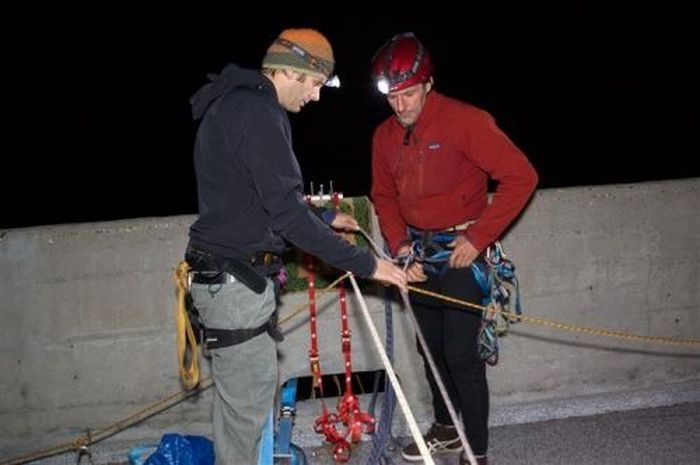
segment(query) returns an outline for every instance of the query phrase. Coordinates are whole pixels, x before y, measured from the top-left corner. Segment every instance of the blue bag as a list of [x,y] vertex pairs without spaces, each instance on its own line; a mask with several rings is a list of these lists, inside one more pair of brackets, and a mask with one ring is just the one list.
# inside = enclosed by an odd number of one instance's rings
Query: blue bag
[[130,465],[213,465],[215,460],[214,455],[214,450],[212,441],[207,438],[201,436],[172,434],[165,434],[157,448],[145,461],[141,461],[138,455],[143,452],[142,448],[135,448],[130,455]]

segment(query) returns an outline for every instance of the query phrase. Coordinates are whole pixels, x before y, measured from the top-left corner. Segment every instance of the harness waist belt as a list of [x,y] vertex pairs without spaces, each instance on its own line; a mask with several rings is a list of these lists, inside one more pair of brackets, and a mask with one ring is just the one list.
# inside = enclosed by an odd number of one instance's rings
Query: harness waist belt
[[200,249],[190,244],[186,252],[185,257],[186,261],[194,271],[201,272],[227,272],[256,293],[262,295],[267,285],[265,277],[258,273],[249,262],[218,256],[212,253]]
[[211,350],[243,343],[267,331],[270,325],[270,321],[267,321],[257,328],[249,329],[241,329],[231,330],[208,328],[203,328],[203,341],[207,350]]
[[276,311],[268,320],[257,328],[247,329],[225,329],[209,328],[203,327],[202,333],[203,337],[203,343],[207,350],[211,350],[235,345],[243,343],[265,332],[267,332],[275,341],[280,342],[284,339],[276,326]]

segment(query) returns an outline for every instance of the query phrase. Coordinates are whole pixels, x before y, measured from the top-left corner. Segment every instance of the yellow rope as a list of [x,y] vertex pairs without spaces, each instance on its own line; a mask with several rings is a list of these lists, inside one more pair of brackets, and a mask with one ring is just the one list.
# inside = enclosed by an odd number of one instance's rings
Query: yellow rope
[[[549,327],[565,331],[582,333],[615,338],[626,340],[632,340],[690,347],[700,347],[700,340],[658,336],[651,336],[639,335],[597,327],[573,325],[539,317],[523,315],[518,315],[514,313],[496,309],[489,307],[489,311],[496,315],[501,315],[512,321],[518,320]],[[480,311],[480,313],[488,307],[475,304],[462,300],[440,294],[413,286],[407,286],[411,291]]]
[[[480,305],[413,286],[407,286],[410,291],[462,306],[481,313],[488,308],[489,313],[493,315],[501,315],[512,322],[519,321],[550,327],[564,331],[581,333],[628,340],[648,342],[688,347],[700,347],[700,340],[660,336],[645,336],[597,327],[574,325],[540,317],[521,315],[506,311]],[[279,321],[279,325],[285,324],[307,308],[309,304],[305,303],[300,305],[289,315]],[[322,290],[317,293],[323,295],[340,282],[348,277],[351,273],[345,273]]]
[[[293,310],[290,314],[283,318],[278,321],[278,327],[296,317],[299,314],[308,308],[308,302],[301,304]],[[321,290],[317,290],[316,293],[319,297],[327,293],[328,292],[351,274],[349,271],[345,273],[331,283],[325,288]]]
[[199,382],[200,377],[199,356],[199,349],[191,323],[187,314],[185,300],[188,289],[188,276],[190,268],[187,262],[182,260],[175,271],[175,280],[177,288],[176,309],[176,332],[177,354],[179,366],[179,373],[184,386],[188,390],[195,388]]
[[89,431],[83,436],[76,437],[73,441],[56,446],[33,452],[0,462],[0,465],[17,465],[38,460],[62,453],[79,450],[90,446],[167,409],[190,397],[207,389],[213,385],[212,379],[209,377],[201,380],[197,388],[189,391],[179,391],[168,396],[102,429]]

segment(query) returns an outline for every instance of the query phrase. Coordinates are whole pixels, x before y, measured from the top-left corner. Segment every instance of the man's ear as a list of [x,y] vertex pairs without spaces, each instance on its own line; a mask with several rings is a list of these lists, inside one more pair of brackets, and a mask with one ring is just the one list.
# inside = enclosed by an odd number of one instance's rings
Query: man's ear
[[430,92],[432,90],[433,86],[433,77],[430,77],[428,81],[426,83],[426,94]]

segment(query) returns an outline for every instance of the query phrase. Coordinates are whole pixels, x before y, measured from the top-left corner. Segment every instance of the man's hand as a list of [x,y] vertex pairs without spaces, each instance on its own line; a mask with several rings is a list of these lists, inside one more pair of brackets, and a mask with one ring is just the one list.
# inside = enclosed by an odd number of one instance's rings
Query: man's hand
[[372,279],[389,284],[393,284],[399,287],[402,291],[407,292],[407,286],[406,288],[407,280],[406,273],[400,268],[396,266],[389,261],[382,259],[377,259],[377,265],[374,274],[372,275]]
[[[427,280],[427,276],[424,271],[421,263],[414,262],[409,265],[406,271],[408,282],[423,282]],[[411,250],[411,245],[404,245],[399,249],[397,253],[397,257],[403,256],[409,254]]]
[[454,248],[449,258],[448,264],[450,268],[464,268],[470,266],[474,259],[476,259],[479,254],[479,252],[465,237],[460,235],[455,238],[448,246]]
[[343,213],[338,212],[330,226],[337,230],[341,230],[349,232],[359,230],[359,225],[356,219],[350,215]]

